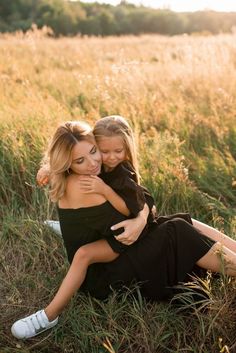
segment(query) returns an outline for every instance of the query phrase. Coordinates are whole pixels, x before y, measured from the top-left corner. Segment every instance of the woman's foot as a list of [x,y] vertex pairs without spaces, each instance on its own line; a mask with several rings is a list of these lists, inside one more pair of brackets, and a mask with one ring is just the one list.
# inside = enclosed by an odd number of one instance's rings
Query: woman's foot
[[58,317],[54,320],[53,321],[49,321],[46,314],[44,310],[40,310],[33,314],[17,321],[12,325],[11,330],[13,336],[19,339],[27,339],[35,336],[55,326],[58,322]]

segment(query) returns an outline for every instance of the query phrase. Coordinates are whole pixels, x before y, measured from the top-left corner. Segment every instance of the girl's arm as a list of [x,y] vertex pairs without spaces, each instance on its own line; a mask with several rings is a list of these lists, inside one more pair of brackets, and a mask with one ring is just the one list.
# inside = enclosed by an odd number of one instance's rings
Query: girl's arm
[[130,214],[130,212],[126,205],[125,201],[109,186],[102,181],[104,184],[103,194],[105,198],[109,201],[114,208],[122,214],[128,217]]
[[39,186],[44,186],[48,184],[49,182],[50,169],[49,164],[45,164],[41,166],[37,173],[36,178],[37,182]]
[[98,176],[94,176],[90,175],[92,176],[79,176],[79,181],[78,185],[81,190],[81,192],[86,193],[95,193],[102,194],[111,204],[117,211],[126,216],[130,216],[130,212],[124,200],[108,185],[100,178]]

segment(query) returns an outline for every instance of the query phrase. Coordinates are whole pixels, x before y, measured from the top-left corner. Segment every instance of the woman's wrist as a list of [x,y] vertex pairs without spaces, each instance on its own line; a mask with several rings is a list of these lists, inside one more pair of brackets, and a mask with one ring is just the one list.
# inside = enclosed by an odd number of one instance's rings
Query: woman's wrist
[[138,217],[146,223],[144,224],[146,224],[149,212],[149,208],[147,204],[145,202],[145,204],[142,210],[139,212]]

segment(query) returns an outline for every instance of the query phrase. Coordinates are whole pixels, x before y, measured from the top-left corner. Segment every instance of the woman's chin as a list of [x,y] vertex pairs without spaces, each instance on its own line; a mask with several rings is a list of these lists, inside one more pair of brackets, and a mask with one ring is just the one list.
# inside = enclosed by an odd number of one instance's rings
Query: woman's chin
[[91,172],[90,175],[95,175],[96,176],[100,174],[101,172],[101,166],[98,167]]

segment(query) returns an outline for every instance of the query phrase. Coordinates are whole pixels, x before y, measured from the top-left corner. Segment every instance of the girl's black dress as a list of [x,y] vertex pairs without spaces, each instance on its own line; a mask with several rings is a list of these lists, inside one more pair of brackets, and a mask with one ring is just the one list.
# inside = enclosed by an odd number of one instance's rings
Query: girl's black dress
[[[105,237],[113,250],[121,254],[112,262],[108,263],[94,264],[89,267],[85,281],[81,289],[100,299],[105,299],[113,289],[117,290],[127,287],[135,282],[139,282],[141,294],[148,299],[159,300],[171,297],[175,292],[174,286],[189,279],[188,277],[197,269],[196,263],[215,243],[191,225],[191,217],[187,214],[183,214],[154,218],[151,212],[146,226],[139,238],[133,245],[126,246],[116,240],[114,232],[109,227],[127,218],[113,208],[108,201],[100,205],[92,207],[75,209],[64,209],[58,208],[59,218],[63,237],[69,260],[71,262],[76,251],[81,246]],[[114,189],[125,201],[131,212],[131,216],[135,217],[142,208],[145,202],[152,208],[153,200],[146,190],[135,182],[135,176],[129,164],[123,162],[111,172],[101,174],[102,179]]]

